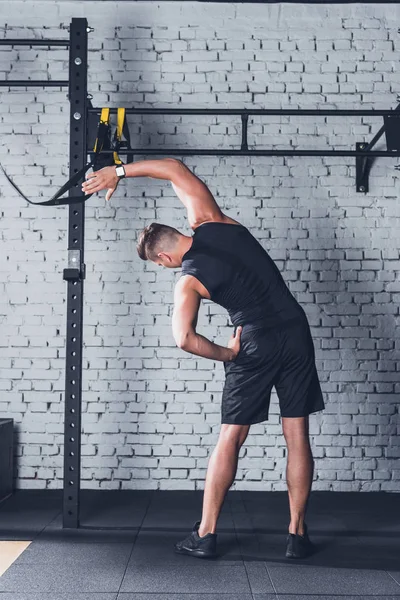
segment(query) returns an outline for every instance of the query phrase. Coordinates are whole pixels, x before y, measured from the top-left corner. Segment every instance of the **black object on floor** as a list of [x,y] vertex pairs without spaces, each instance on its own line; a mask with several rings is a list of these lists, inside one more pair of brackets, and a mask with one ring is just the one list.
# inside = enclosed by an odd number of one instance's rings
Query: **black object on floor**
[[212,558],[216,558],[217,554],[216,550],[217,534],[208,533],[204,536],[200,537],[198,532],[201,521],[197,521],[194,525],[192,532],[183,540],[174,545],[175,552],[179,554],[183,554],[198,558],[204,558],[208,559]]
[[308,535],[308,529],[306,524],[304,521],[304,531],[302,535],[289,533],[287,537],[287,545],[285,554],[286,558],[301,559],[311,555],[315,551],[315,547],[311,542]]
[[13,490],[13,447],[14,427],[14,423],[13,419],[0,419],[0,502],[2,501],[12,494]]

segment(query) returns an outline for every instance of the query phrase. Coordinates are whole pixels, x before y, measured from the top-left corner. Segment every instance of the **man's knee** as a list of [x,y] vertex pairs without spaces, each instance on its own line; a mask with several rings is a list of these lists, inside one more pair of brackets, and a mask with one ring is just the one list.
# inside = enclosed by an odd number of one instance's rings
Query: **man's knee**
[[218,443],[229,444],[235,445],[236,447],[240,449],[247,437],[250,427],[249,425],[222,424]]
[[282,427],[283,433],[287,446],[295,446],[301,444],[309,444],[309,416],[304,417],[288,417],[282,418]]
[[302,417],[282,417],[282,429],[284,435],[307,435],[309,430],[309,415]]

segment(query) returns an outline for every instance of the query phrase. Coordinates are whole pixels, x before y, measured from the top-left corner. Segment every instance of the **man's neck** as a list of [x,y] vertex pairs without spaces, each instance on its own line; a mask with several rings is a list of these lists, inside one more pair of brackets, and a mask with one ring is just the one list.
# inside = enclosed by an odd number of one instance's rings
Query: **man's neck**
[[182,259],[184,255],[191,247],[193,243],[193,237],[188,236],[184,236],[182,240],[180,240],[179,247],[179,257]]

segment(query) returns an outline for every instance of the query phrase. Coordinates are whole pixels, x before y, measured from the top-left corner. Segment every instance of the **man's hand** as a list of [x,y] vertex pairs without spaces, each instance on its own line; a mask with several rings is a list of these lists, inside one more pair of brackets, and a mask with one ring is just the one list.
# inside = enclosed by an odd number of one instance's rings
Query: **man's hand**
[[232,355],[231,361],[235,360],[240,350],[240,339],[242,330],[242,326],[238,326],[240,327],[237,327],[236,334],[233,334],[230,339],[228,343],[228,347],[231,351]]
[[118,186],[119,179],[116,173],[115,166],[109,166],[92,173],[87,176],[86,181],[82,185],[82,190],[86,194],[91,194],[107,189],[107,192],[105,198],[108,202]]

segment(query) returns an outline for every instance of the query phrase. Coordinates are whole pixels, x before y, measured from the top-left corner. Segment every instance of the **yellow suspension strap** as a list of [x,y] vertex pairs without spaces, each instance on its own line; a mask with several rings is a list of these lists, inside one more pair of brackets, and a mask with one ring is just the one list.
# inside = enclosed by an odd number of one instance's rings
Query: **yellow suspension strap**
[[[126,119],[126,112],[125,108],[117,108],[117,127],[115,131],[113,143],[114,147],[114,152],[113,156],[114,160],[114,164],[118,165],[123,163],[118,154],[121,148],[130,148],[130,135],[129,130]],[[133,162],[133,155],[127,155],[126,162]],[[126,141],[122,141],[122,137],[123,135]]]
[[111,137],[110,114],[110,108],[102,108],[98,125],[96,138],[93,149],[93,154],[91,154],[91,159],[93,163],[93,171],[97,171],[103,168],[114,164],[112,154],[108,153],[103,153],[103,151],[112,151]]
[[[117,125],[111,142],[110,108],[102,108],[98,130],[98,137],[96,140],[93,151],[96,152],[93,169],[96,171],[107,166],[118,165],[124,164],[119,155],[120,148],[130,148],[130,139],[129,130],[126,121],[126,112],[125,108],[117,108]],[[103,150],[112,151],[112,153],[102,154]],[[98,140],[101,136],[102,144],[98,146]],[[128,162],[132,162],[133,157],[129,157]],[[121,140],[123,135],[126,141]]]
[[115,146],[116,150],[113,155],[115,165],[119,165],[123,163],[118,154],[118,151],[120,147],[123,132],[123,128],[125,121],[125,108],[118,108],[117,113],[117,126],[114,139],[115,141]]
[[93,153],[97,154],[102,151],[106,137],[104,134],[110,126],[110,108],[102,108],[100,118],[99,125],[97,129],[97,136],[96,140],[94,144]]

